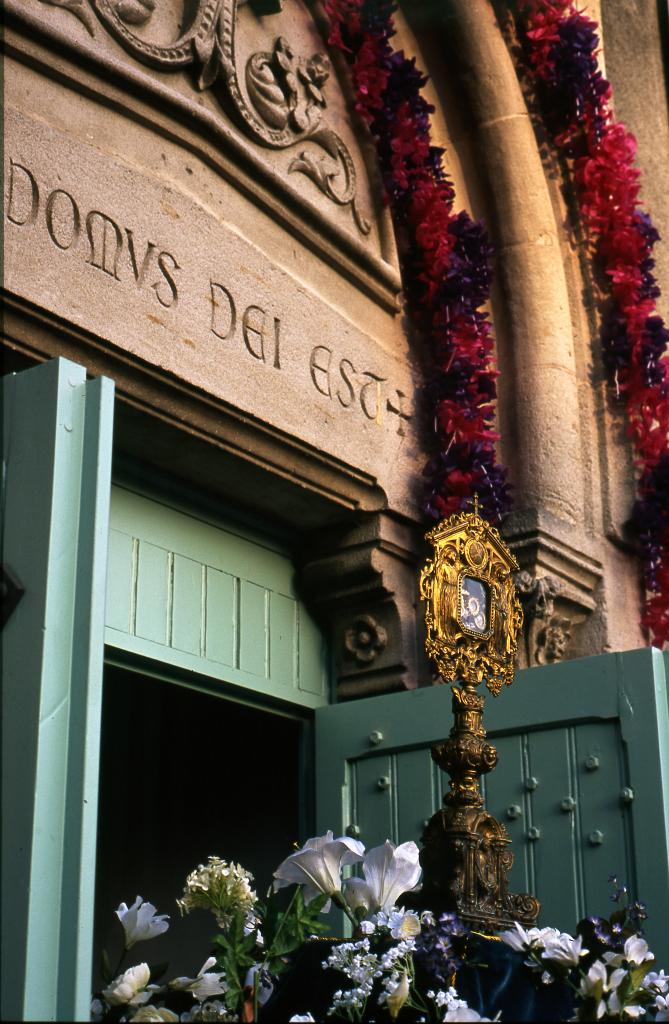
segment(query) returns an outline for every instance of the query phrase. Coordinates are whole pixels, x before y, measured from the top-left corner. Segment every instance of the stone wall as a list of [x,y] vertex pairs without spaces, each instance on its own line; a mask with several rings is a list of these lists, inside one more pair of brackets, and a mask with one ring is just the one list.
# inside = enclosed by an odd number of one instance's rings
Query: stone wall
[[[177,0],[7,0],[5,215],[8,366],[64,354],[117,381],[117,468],[128,479],[170,481],[199,500],[220,501],[291,538],[307,596],[331,637],[341,698],[430,683],[422,652],[416,571],[423,557],[419,500],[423,452],[418,391],[423,372],[401,311],[398,256],[369,141],[353,112],[346,70],[326,49],[322,8],[305,2],[206,0],[188,6]],[[525,663],[641,645],[637,564],[625,525],[632,498],[632,467],[620,417],[606,397],[597,345],[597,312],[579,250],[564,228],[566,212],[559,167],[539,145],[508,46],[508,27],[486,0],[452,0],[445,4],[410,4],[398,22],[400,40],[430,74],[436,142],[444,144],[460,202],[488,223],[497,254],[493,317],[499,346],[501,453],[515,484],[516,509],[504,529],[521,562],[529,618]],[[612,3],[603,6],[605,54],[623,115],[639,133],[656,220],[669,219],[666,178],[669,161],[661,44],[654,5]],[[643,7],[643,33],[625,30],[633,8]],[[643,98],[649,89],[659,95],[647,128]]]

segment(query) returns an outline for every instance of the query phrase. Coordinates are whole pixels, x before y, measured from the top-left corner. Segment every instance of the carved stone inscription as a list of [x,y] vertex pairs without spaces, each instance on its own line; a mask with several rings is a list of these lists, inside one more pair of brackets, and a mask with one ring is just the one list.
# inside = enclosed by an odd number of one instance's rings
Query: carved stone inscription
[[141,177],[130,168],[15,112],[9,111],[5,163],[5,228],[9,290],[235,405],[307,440],[374,473],[403,449],[413,458],[411,379],[400,353],[396,359],[275,265],[237,233],[164,183]]

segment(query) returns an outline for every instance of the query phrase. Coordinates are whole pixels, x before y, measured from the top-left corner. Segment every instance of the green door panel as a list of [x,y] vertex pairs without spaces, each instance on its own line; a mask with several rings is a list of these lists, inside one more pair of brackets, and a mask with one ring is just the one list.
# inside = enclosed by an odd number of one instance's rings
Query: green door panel
[[111,646],[244,689],[312,709],[327,704],[329,698],[327,661],[323,636],[296,593],[293,564],[288,556],[266,541],[235,527],[213,524],[115,485],[112,490],[106,623],[106,642]]
[[[605,655],[519,672],[513,686],[486,702],[485,725],[499,752],[498,768],[483,781],[487,808],[508,827],[516,857],[510,880],[514,891],[533,891],[542,902],[541,922],[568,930],[584,915],[611,911],[609,876],[614,874],[650,906],[647,934],[663,963],[669,961],[669,938],[663,923],[669,915],[669,731],[665,666],[661,652],[646,649],[623,654]],[[319,710],[316,715],[317,785],[317,823],[319,832],[357,827],[368,848],[389,839],[419,841],[424,821],[438,808],[449,781],[431,762],[429,746],[447,736],[452,722],[450,689],[442,686],[356,701]]]
[[3,630],[2,837],[2,1020],[87,1020],[90,1002],[100,717],[104,639],[104,609],[113,414],[113,383],[106,379],[87,381],[84,368],[61,358],[3,380],[3,561],[9,565],[26,590]]

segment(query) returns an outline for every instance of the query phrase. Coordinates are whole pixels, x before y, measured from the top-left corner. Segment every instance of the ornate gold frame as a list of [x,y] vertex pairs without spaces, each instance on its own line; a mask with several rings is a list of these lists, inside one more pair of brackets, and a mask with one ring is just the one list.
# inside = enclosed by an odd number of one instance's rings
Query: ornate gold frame
[[[454,514],[425,535],[435,551],[426,564],[420,577],[420,594],[426,605],[426,652],[434,661],[444,681],[478,685],[484,680],[489,690],[496,696],[505,684],[512,684],[514,672],[513,664],[523,620],[522,608],[516,594],[511,573],[519,568],[516,560],[501,539],[499,532],[482,518],[476,509],[473,513]],[[462,581],[466,577],[479,581],[486,589],[489,600],[488,628],[483,632],[470,628],[461,621]]]

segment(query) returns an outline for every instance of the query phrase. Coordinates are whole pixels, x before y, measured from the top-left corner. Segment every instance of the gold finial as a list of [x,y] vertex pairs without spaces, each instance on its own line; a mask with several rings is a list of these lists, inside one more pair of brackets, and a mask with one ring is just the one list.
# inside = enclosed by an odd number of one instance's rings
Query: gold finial
[[479,498],[478,493],[476,490],[472,498],[465,499],[464,505],[473,505],[473,515],[479,515]]

